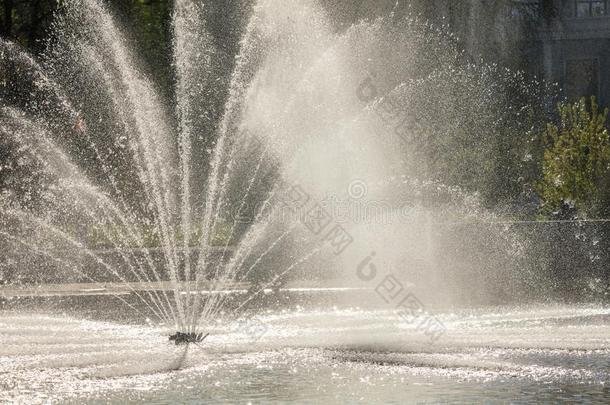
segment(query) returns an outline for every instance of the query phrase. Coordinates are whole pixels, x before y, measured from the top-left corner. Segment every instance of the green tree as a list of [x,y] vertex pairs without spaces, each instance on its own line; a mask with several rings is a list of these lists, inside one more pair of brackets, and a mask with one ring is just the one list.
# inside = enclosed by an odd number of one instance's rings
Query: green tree
[[560,120],[559,126],[550,122],[542,135],[544,146],[543,168],[542,179],[535,186],[543,201],[543,212],[547,214],[561,210],[566,204],[572,206],[585,215],[592,213],[602,196],[601,184],[608,175],[610,163],[610,141],[607,126],[608,109],[601,111],[594,97],[589,102],[584,97],[574,104],[562,103],[558,105]]

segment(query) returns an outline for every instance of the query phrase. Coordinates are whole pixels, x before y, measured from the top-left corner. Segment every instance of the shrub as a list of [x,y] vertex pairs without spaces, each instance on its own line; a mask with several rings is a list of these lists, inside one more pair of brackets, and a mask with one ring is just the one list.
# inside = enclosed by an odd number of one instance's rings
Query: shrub
[[601,183],[608,174],[610,161],[610,143],[608,131],[606,125],[608,110],[601,112],[594,97],[592,97],[589,104],[584,97],[574,104],[562,103],[558,106],[560,117],[559,127],[553,123],[548,124],[542,136],[545,149],[544,151],[542,180],[537,183],[536,188],[543,201],[543,210],[545,214],[556,213],[567,206],[571,207],[586,215],[591,212],[601,195]]

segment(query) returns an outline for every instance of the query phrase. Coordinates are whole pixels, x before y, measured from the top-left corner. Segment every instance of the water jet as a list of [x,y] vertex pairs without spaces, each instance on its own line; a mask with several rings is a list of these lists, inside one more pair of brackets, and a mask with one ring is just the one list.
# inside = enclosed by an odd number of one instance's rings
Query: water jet
[[[270,401],[366,402],[417,400],[506,400],[507,393],[519,392],[527,402],[542,393],[551,402],[567,397],[607,398],[610,311],[606,304],[541,304],[540,295],[552,284],[538,234],[518,228],[526,223],[506,220],[510,212],[489,208],[488,197],[504,189],[487,181],[491,173],[515,168],[479,164],[485,157],[496,156],[507,127],[532,139],[542,90],[518,74],[493,65],[468,62],[449,31],[414,16],[387,15],[342,26],[315,0],[257,0],[250,11],[234,56],[218,43],[207,5],[195,0],[175,0],[172,17],[173,91],[168,98],[138,56],[137,48],[103,0],[66,0],[61,2],[49,48],[38,61],[16,45],[0,40],[0,67],[9,66],[11,88],[24,89],[18,97],[0,97],[0,149],[16,164],[0,168],[0,275],[5,278],[0,289],[0,387],[0,402],[98,401]],[[508,90],[523,96],[519,106],[507,105]],[[576,229],[584,245],[596,233]],[[531,141],[523,141],[518,157],[531,153]],[[204,350],[191,352],[188,347],[205,342]],[[3,183],[10,168],[15,177]],[[180,368],[179,379],[168,372]]]

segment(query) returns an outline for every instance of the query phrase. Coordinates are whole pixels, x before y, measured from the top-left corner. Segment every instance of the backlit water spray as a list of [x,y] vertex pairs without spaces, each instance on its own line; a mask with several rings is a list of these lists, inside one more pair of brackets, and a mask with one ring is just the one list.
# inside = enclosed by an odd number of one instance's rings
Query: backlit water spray
[[[547,368],[534,365],[528,372],[542,380],[559,371],[568,379],[605,380],[608,370],[589,369],[561,350],[581,349],[594,358],[608,348],[608,327],[599,323],[609,313],[603,308],[512,310],[506,314],[446,309],[472,303],[514,303],[548,285],[533,239],[498,220],[500,214],[484,208],[479,195],[443,184],[464,177],[483,178],[490,169],[477,164],[481,156],[495,152],[490,130],[515,125],[531,138],[531,101],[542,95],[519,74],[498,67],[469,62],[450,33],[418,18],[389,15],[338,29],[322,7],[313,1],[259,0],[251,7],[227,81],[214,77],[218,47],[208,27],[209,11],[202,1],[176,0],[172,14],[174,88],[171,100],[164,97],[106,4],[96,0],[61,2],[47,50],[39,62],[12,43],[0,41],[0,64],[11,68],[8,80],[20,84],[20,97],[6,97],[0,110],[2,142],[13,151],[24,174],[0,195],[0,239],[18,274],[5,288],[9,293],[38,295],[81,285],[104,291],[149,328],[44,317],[36,324],[21,312],[0,318],[9,338],[0,355],[9,359],[6,368],[26,382],[29,370],[48,366],[51,378],[66,366],[83,389],[100,389],[94,378],[121,377],[192,367],[215,367],[222,353],[291,349],[289,356],[326,372],[326,362],[343,362],[357,376],[360,364],[423,364],[435,373],[445,368],[476,370],[492,379],[525,372],[523,367],[508,360],[513,350],[525,358],[550,355]],[[267,307],[276,291],[298,294],[332,290],[337,294],[326,310],[303,311],[313,300],[274,313]],[[537,330],[545,325],[559,333],[566,318],[586,324],[588,339],[570,331],[563,345]],[[461,173],[444,171],[434,158],[456,138],[464,148],[451,157]],[[505,108],[508,88],[525,96],[519,108]],[[38,343],[42,329],[54,333],[39,345],[20,347],[15,341]],[[557,356],[569,358],[573,373],[556,364]],[[59,333],[68,344],[64,352],[52,344]],[[166,351],[168,334],[171,342],[187,346],[175,352]],[[524,330],[535,337],[522,348],[518,343]],[[229,375],[241,360],[232,358],[222,373]],[[223,100],[218,119],[211,119],[213,105]],[[71,358],[67,352],[80,350],[89,344],[83,357]],[[141,387],[161,382],[129,381]],[[105,338],[115,343],[111,350],[104,347]],[[474,346],[502,352],[476,352]],[[193,343],[209,351],[188,350]],[[331,356],[316,351],[332,347]],[[532,146],[524,141],[523,154]]]

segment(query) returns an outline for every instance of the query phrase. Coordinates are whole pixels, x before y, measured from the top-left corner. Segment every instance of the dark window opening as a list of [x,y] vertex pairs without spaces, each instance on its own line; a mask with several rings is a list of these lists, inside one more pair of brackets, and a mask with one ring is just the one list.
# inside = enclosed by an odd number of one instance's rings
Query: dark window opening
[[576,0],[575,5],[575,13],[576,17],[592,17],[605,16],[607,13],[608,0]]

